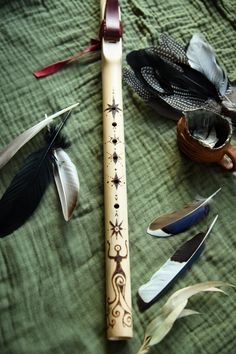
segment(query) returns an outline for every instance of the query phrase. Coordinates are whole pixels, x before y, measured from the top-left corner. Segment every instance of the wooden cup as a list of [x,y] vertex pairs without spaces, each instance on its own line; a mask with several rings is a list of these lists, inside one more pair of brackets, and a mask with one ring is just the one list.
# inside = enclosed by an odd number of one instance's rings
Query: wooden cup
[[[180,118],[177,124],[177,140],[180,151],[182,152],[193,161],[204,163],[217,163],[222,166],[222,167],[231,171],[236,171],[236,149],[230,143],[232,135],[232,126],[228,120],[220,116],[215,115],[215,128],[218,139],[217,147],[211,147],[207,146],[200,140],[192,135],[191,130],[188,119],[186,116]],[[202,123],[198,121],[197,124],[201,124]],[[196,119],[200,119],[197,116]]]

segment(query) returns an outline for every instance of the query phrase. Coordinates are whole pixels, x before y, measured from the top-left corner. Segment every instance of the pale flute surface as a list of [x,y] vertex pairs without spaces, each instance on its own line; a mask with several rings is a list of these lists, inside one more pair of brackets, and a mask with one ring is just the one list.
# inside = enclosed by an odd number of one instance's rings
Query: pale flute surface
[[104,156],[104,187],[105,221],[106,247],[105,253],[106,261],[106,289],[107,335],[108,339],[112,340],[127,339],[132,337],[131,291],[128,234],[127,196],[125,158],[124,129],[122,97],[122,42],[120,38],[119,42],[111,43],[103,41],[102,46],[102,74],[103,96],[103,134]]

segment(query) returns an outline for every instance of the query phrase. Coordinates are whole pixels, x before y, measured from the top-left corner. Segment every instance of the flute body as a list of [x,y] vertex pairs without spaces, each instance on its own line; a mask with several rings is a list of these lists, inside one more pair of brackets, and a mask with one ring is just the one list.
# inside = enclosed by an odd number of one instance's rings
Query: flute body
[[102,74],[103,96],[103,136],[104,158],[104,202],[105,206],[106,264],[106,305],[107,327],[107,337],[111,340],[124,340],[132,337],[131,291],[128,228],[127,195],[125,157],[124,126],[122,96],[122,41],[121,38],[118,42],[108,43],[103,40],[102,49]]

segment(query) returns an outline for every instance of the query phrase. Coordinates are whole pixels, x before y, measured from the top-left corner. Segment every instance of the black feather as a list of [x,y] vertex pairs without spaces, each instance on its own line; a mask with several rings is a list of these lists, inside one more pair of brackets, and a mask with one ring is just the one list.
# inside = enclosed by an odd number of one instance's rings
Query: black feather
[[151,48],[131,52],[127,56],[127,61],[139,79],[148,86],[150,91],[155,91],[148,83],[145,79],[142,73],[142,69],[146,67],[152,68],[156,79],[167,95],[172,95],[176,89],[179,90],[184,90],[197,98],[204,99],[212,98],[219,102],[220,100],[219,96],[215,87],[204,75],[187,65],[174,63],[162,58]]
[[179,70],[172,64],[164,60],[159,57],[155,56],[155,62],[160,66],[159,72],[161,76],[169,82],[172,87],[176,86],[177,88],[188,90],[190,94],[194,94],[198,98],[206,99],[212,98],[219,102],[220,101],[219,96],[215,87],[203,74],[192,68],[186,65],[182,64],[181,67],[179,64]]
[[23,225],[36,209],[42,198],[53,176],[53,168],[55,161],[53,154],[54,149],[61,147],[64,148],[68,146],[68,144],[60,132],[69,117],[71,110],[58,127],[54,127],[49,130],[45,136],[46,146],[31,154],[27,157],[22,167],[13,179],[0,201],[0,238],[8,235]]
[[165,116],[171,119],[176,120],[177,120],[183,115],[181,111],[171,106],[164,100],[160,97],[158,96],[156,92],[152,93],[145,86],[135,75],[134,72],[125,68],[123,72],[123,76],[125,80],[136,92],[145,102],[148,102],[151,107],[160,115]]
[[139,50],[130,52],[127,56],[127,61],[130,66],[133,70],[134,72],[136,77],[145,85],[152,94],[157,94],[156,90],[146,81],[142,73],[142,69],[145,68],[153,68],[156,79],[160,85],[164,90],[166,94],[172,94],[173,90],[170,85],[165,79],[164,81],[162,77],[156,70],[155,63],[153,60],[152,56],[148,55],[148,53],[144,48],[143,50]]

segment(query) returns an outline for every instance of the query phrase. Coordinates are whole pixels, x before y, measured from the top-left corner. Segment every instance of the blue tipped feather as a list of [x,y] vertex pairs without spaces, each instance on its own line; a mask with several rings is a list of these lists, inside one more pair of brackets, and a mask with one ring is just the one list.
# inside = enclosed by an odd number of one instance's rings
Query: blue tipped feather
[[210,203],[213,197],[219,192],[221,188],[220,187],[217,191],[207,198],[201,201],[195,201],[191,203],[180,209],[168,214],[159,217],[152,221],[149,226],[147,231],[150,235],[160,237],[165,237],[177,234],[186,230],[206,216],[209,212],[210,208]]
[[160,269],[156,272],[154,274],[149,281],[140,287],[138,292],[139,296],[138,304],[140,309],[144,310],[151,306],[161,295],[165,293],[168,288],[198,259],[202,252],[204,248],[204,243],[206,239],[210,233],[218,217],[217,215],[208,229],[205,233],[201,232],[186,242],[176,251],[172,257],[168,259]]
[[210,209],[209,205],[207,204],[197,209],[192,213],[187,215],[181,219],[163,228],[162,230],[168,234],[177,234],[182,232],[188,229],[193,226],[193,225],[199,221],[209,213]]

